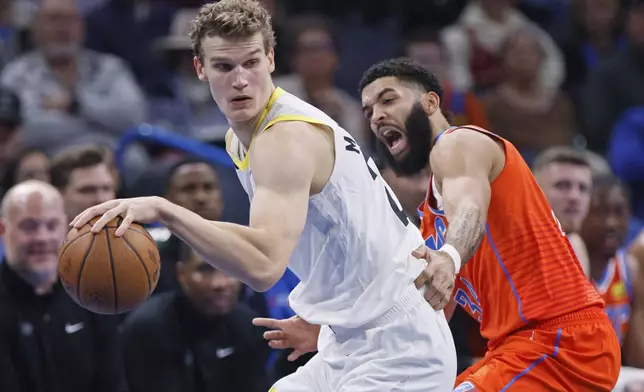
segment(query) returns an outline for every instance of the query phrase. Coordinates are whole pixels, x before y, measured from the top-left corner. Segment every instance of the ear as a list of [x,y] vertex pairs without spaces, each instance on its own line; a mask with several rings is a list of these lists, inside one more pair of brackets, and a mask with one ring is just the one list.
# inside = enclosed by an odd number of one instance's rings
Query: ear
[[199,58],[195,56],[193,59],[193,63],[198,77],[200,81],[206,81],[208,80],[206,75],[204,71],[204,67],[201,62]]
[[0,218],[0,236],[1,236],[5,235],[6,231],[6,226],[4,218]]
[[440,110],[440,99],[435,92],[429,92],[422,95],[421,100],[424,111],[429,116],[433,115],[437,110]]
[[275,49],[271,48],[268,53],[267,56],[269,63],[269,71],[271,74],[275,71],[275,67],[274,50]]

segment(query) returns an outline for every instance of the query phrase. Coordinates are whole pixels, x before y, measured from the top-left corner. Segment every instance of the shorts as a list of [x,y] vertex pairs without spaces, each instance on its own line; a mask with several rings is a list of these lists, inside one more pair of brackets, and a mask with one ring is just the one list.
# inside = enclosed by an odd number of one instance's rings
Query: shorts
[[371,327],[350,330],[325,326],[321,328],[318,344],[318,353],[305,365],[292,374],[276,382],[270,392],[384,392],[397,391],[414,392],[449,391],[453,387],[457,368],[455,347],[449,327],[443,312],[433,310],[415,287],[411,286],[400,302]]
[[489,351],[485,357],[458,376],[455,386],[454,392],[476,391],[487,392],[511,391],[552,392],[591,392],[612,391],[618,379],[621,366],[621,354],[619,342],[612,326],[602,309],[594,308],[568,315],[540,324],[532,329],[524,329],[510,335],[498,346]]

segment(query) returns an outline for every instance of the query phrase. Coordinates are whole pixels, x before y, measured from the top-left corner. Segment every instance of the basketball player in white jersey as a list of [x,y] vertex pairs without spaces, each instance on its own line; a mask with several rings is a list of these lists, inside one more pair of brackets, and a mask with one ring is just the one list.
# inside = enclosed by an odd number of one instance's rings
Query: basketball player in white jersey
[[295,373],[277,382],[273,388],[276,392],[445,391],[452,389],[456,371],[455,348],[444,314],[433,310],[413,283],[423,272],[426,262],[411,255],[424,242],[416,227],[410,222],[371,160],[367,159],[352,137],[333,120],[319,110],[273,85],[270,74],[274,68],[274,38],[268,12],[253,0],[224,0],[202,6],[191,32],[198,78],[209,84],[214,99],[232,126],[226,138],[227,149],[238,169],[239,177],[251,200],[250,227],[208,220],[160,198],[115,200],[89,209],[74,219],[71,225],[79,227],[102,214],[92,229],[96,232],[118,215],[124,219],[116,234],[121,236],[131,222],[160,222],[204,256],[213,266],[243,281],[257,291],[265,291],[277,282],[289,265],[301,281],[289,296],[290,306],[304,321],[321,326],[318,342],[318,354]]

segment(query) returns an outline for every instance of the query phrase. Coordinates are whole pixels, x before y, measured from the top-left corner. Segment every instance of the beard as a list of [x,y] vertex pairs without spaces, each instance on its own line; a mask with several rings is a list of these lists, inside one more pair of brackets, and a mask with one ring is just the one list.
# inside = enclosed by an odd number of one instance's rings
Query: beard
[[398,160],[390,153],[388,146],[379,139],[376,142],[376,152],[385,159],[389,167],[398,175],[403,176],[408,176],[416,174],[427,167],[432,145],[432,129],[431,122],[424,110],[420,102],[416,102],[412,108],[405,122],[405,128],[407,140],[407,155]]

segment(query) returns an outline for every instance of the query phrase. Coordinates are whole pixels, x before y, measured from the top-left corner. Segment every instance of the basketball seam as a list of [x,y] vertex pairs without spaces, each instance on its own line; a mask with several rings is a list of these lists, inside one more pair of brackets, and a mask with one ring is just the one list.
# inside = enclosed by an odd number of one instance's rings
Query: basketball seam
[[150,295],[152,291],[152,285],[151,283],[149,271],[146,266],[142,258],[138,253],[136,250],[130,243],[124,235],[122,238],[126,244],[133,252],[137,257],[146,273],[146,277],[148,282],[148,295]]
[[108,227],[104,228],[106,235],[106,240],[107,246],[110,262],[112,277],[114,296],[114,313],[118,312],[118,296],[116,278],[116,274],[115,272],[113,256],[111,248],[111,244],[109,238],[109,234]]
[[93,247],[95,240],[96,236],[92,236],[92,238],[91,242],[88,247],[82,260],[78,275],[77,287],[78,293],[78,300],[80,305],[83,306],[83,302],[82,295],[81,286],[83,271],[88,257]]
[[77,240],[83,237],[88,234],[92,234],[91,231],[89,231],[80,235],[75,238],[60,250],[60,255],[64,254],[64,253],[67,249],[70,246]]

